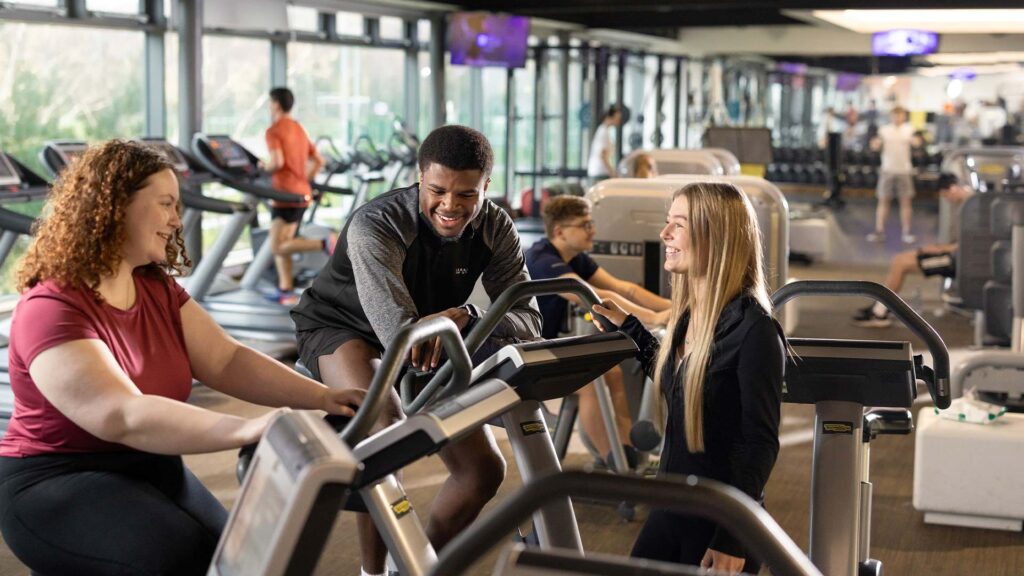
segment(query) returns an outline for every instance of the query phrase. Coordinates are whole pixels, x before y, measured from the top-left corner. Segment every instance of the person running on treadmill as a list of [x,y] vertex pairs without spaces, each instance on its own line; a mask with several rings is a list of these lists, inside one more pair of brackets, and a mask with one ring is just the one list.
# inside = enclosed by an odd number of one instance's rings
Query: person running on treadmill
[[[897,294],[902,290],[906,277],[911,273],[922,273],[925,277],[936,276],[956,278],[956,254],[958,247],[958,231],[959,213],[965,200],[974,193],[971,189],[960,184],[956,176],[950,173],[942,173],[937,180],[939,196],[950,203],[952,210],[950,233],[951,243],[926,245],[916,250],[909,250],[896,254],[891,261],[884,285]],[[874,303],[864,308],[859,309],[852,319],[855,325],[863,327],[882,328],[890,326],[892,322],[888,309],[882,303]]]
[[231,339],[173,278],[190,266],[181,235],[179,188],[172,164],[143,143],[117,140],[93,147],[71,163],[54,186],[42,221],[16,274],[21,295],[11,323],[10,378],[16,408],[0,447],[0,530],[11,551],[36,574],[206,574],[228,512],[184,465],[180,455],[234,449],[257,441],[279,410],[248,418],[222,414],[186,403],[195,377],[214,390],[261,405],[323,410],[350,416],[363,395],[356,390],[332,390]]
[[[589,201],[578,196],[561,196],[553,199],[544,206],[543,215],[546,237],[535,243],[526,253],[527,265],[532,279],[567,277],[580,279],[591,284],[600,298],[613,300],[648,325],[666,325],[671,304],[668,300],[646,290],[637,284],[619,279],[602,268],[586,253],[593,248],[595,229]],[[579,412],[584,431],[606,463],[611,461],[609,454],[611,449],[593,385],[589,385],[579,391]],[[567,294],[537,297],[543,320],[542,336],[546,339],[556,338],[567,329],[567,301],[581,306],[578,296]],[[603,376],[613,399],[619,437],[627,442],[632,424],[621,369],[617,366]],[[637,460],[636,451],[631,444],[625,444],[624,449],[631,468],[635,468]]]
[[[638,343],[638,355],[647,375],[660,385],[669,410],[659,473],[692,474],[724,481],[763,503],[763,491],[778,454],[782,383],[786,357],[783,330],[772,317],[757,223],[752,204],[735,186],[723,183],[694,183],[675,192],[661,237],[665,247],[665,269],[673,274],[671,333],[660,343],[639,321],[610,299],[594,307],[594,312],[607,318]],[[724,573],[758,573],[759,568],[732,534],[710,521],[660,509],[652,510],[634,545],[632,556],[699,566]]]
[[278,278],[278,291],[270,298],[288,307],[299,301],[294,291],[294,280],[292,254],[322,250],[331,253],[335,240],[333,236],[323,240],[304,238],[297,234],[302,217],[312,198],[311,180],[324,165],[324,160],[299,122],[294,119],[291,113],[295,100],[293,93],[288,88],[278,87],[269,92],[269,106],[272,124],[266,131],[265,136],[270,158],[261,168],[272,174],[272,184],[275,189],[296,194],[296,202],[281,202],[274,199],[271,203],[271,225],[269,236]]
[[[365,204],[354,213],[340,233],[339,248],[291,313],[296,325],[300,358],[317,379],[334,389],[366,389],[371,382],[376,362],[401,328],[423,319],[441,316],[451,318],[465,335],[480,313],[466,302],[479,278],[492,301],[513,284],[529,279],[517,232],[508,214],[485,197],[494,156],[485,135],[465,126],[449,125],[433,130],[422,143],[418,153],[419,183],[393,190]],[[440,455],[451,474],[434,501],[426,531],[438,550],[473,520],[498,489],[504,477],[505,463],[489,430],[484,428],[440,451]],[[539,337],[542,319],[533,300],[519,303],[508,312],[476,360],[503,343]],[[382,574],[386,549],[368,514],[360,514],[358,521],[364,574]],[[411,364],[420,370],[438,367],[442,349],[439,339],[413,348]],[[402,417],[398,395],[393,392],[388,424]]]

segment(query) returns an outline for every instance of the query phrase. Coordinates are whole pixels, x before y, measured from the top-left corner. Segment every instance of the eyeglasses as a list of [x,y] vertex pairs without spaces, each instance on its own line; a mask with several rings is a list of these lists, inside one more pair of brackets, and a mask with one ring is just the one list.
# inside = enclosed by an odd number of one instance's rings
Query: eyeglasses
[[589,220],[582,223],[576,224],[562,224],[561,227],[574,228],[581,228],[588,232],[595,230],[595,224],[593,220]]

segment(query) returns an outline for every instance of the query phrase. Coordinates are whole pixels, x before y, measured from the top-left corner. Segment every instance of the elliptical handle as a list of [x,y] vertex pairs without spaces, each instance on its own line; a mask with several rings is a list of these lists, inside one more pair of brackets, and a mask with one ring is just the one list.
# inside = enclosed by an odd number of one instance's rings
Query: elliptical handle
[[927,382],[935,406],[941,409],[948,408],[951,402],[949,354],[946,345],[935,329],[897,295],[885,286],[874,282],[862,281],[834,281],[808,280],[792,282],[778,289],[772,296],[773,306],[778,308],[795,297],[809,295],[840,296],[867,296],[883,304],[906,326],[927,344],[933,360],[935,377],[933,382]]
[[[539,295],[569,293],[578,295],[589,311],[596,304],[600,304],[601,300],[590,286],[579,279],[568,277],[523,281],[513,285],[507,289],[495,300],[487,311],[470,331],[465,340],[465,347],[471,355],[478,351],[509,310],[521,300]],[[436,389],[440,382],[446,382],[451,376],[453,368],[446,362],[430,381],[426,388]],[[607,332],[617,331],[618,327],[599,315],[595,316]]]
[[[457,327],[451,319],[444,317],[438,317],[408,325],[401,329],[385,352],[380,366],[376,371],[363,403],[352,419],[340,434],[341,439],[349,446],[353,447],[366,436],[372,427],[377,421],[387,402],[390,391],[397,380],[409,352],[413,345],[431,338],[440,337],[445,350],[448,354],[454,375],[451,380],[451,385],[462,390],[469,386],[472,370],[470,358]],[[425,398],[429,397],[435,390],[429,386],[420,394]]]
[[[580,279],[568,277],[523,281],[510,287],[495,300],[487,311],[466,337],[466,347],[471,353],[475,353],[498,325],[506,313],[515,305],[522,300],[540,295],[570,293],[580,297],[589,312],[594,305],[602,303],[600,299],[591,287]],[[616,326],[602,317],[598,317],[606,331],[613,332],[619,330]]]

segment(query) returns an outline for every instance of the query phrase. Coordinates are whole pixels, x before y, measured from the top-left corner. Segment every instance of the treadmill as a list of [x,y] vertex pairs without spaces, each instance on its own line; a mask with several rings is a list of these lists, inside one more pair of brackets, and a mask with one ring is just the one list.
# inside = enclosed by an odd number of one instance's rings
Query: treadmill
[[[255,217],[257,204],[262,200],[294,201],[295,195],[273,188],[258,169],[258,158],[228,136],[208,136],[198,132],[192,139],[192,157],[200,167],[213,175],[223,184],[244,194],[248,213],[237,213],[222,230],[214,246],[188,279],[186,286],[191,296],[215,317],[217,322],[233,335],[241,335],[249,339],[293,343],[295,339],[295,328],[289,314],[290,308],[268,300],[256,287],[256,282],[230,283],[229,289],[213,289],[224,262],[230,251]],[[250,269],[258,263],[254,260],[250,265]]]
[[[0,266],[6,261],[19,236],[31,234],[35,218],[3,207],[4,204],[23,203],[45,199],[50,190],[49,183],[43,178],[0,150]],[[10,387],[8,347],[8,339],[10,327],[10,316],[0,323],[0,378],[0,436],[5,432],[14,407],[14,398]]]
[[61,171],[75,159],[86,151],[88,144],[82,141],[72,140],[52,140],[44,143],[43,147],[39,153],[39,159],[51,180],[56,180]]
[[[194,157],[199,164],[214,175],[225,185],[246,195],[246,202],[254,209],[260,201],[271,201],[293,202],[297,199],[294,194],[273,188],[266,174],[259,169],[257,157],[243,146],[228,136],[196,133],[192,141],[192,150]],[[189,287],[194,296],[211,310],[254,313],[266,315],[283,314],[287,320],[287,331],[294,339],[294,327],[288,314],[289,308],[271,302],[257,289],[262,273],[272,265],[273,256],[269,242],[263,242],[236,288],[216,294],[212,288],[212,277],[197,274]],[[353,191],[311,181],[312,190],[320,194],[352,195]],[[241,236],[244,227],[233,224],[222,235]]]
[[[207,197],[202,194],[202,185],[221,181],[178,148],[163,138],[139,138],[140,142],[147,144],[167,159],[173,166],[178,178],[181,201],[184,208],[182,216],[183,235],[187,235],[200,225],[202,213],[214,213],[229,217],[229,228],[246,225],[253,216],[253,208],[247,204]],[[250,321],[241,312],[208,310],[213,319],[237,340],[272,357],[280,359],[292,357],[295,352],[294,339],[269,338],[262,332],[249,330]],[[181,280],[188,287],[194,277],[215,277],[234,244],[234,239],[222,234],[194,267],[190,277]]]

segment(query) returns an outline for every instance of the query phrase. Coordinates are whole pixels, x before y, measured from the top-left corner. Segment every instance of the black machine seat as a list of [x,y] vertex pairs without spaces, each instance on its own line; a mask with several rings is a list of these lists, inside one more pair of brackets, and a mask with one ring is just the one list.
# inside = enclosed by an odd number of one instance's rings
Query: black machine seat
[[823,401],[839,401],[856,402],[866,406],[910,408],[916,396],[915,362],[909,342],[814,339],[792,338],[788,341],[793,350],[787,361],[783,399],[789,403],[812,404]]
[[491,378],[496,378],[504,381],[514,388],[523,400],[543,401],[568,396],[625,360],[636,356],[637,346],[629,337],[619,332],[613,332],[518,344],[505,347],[474,370],[473,381],[478,382]]

